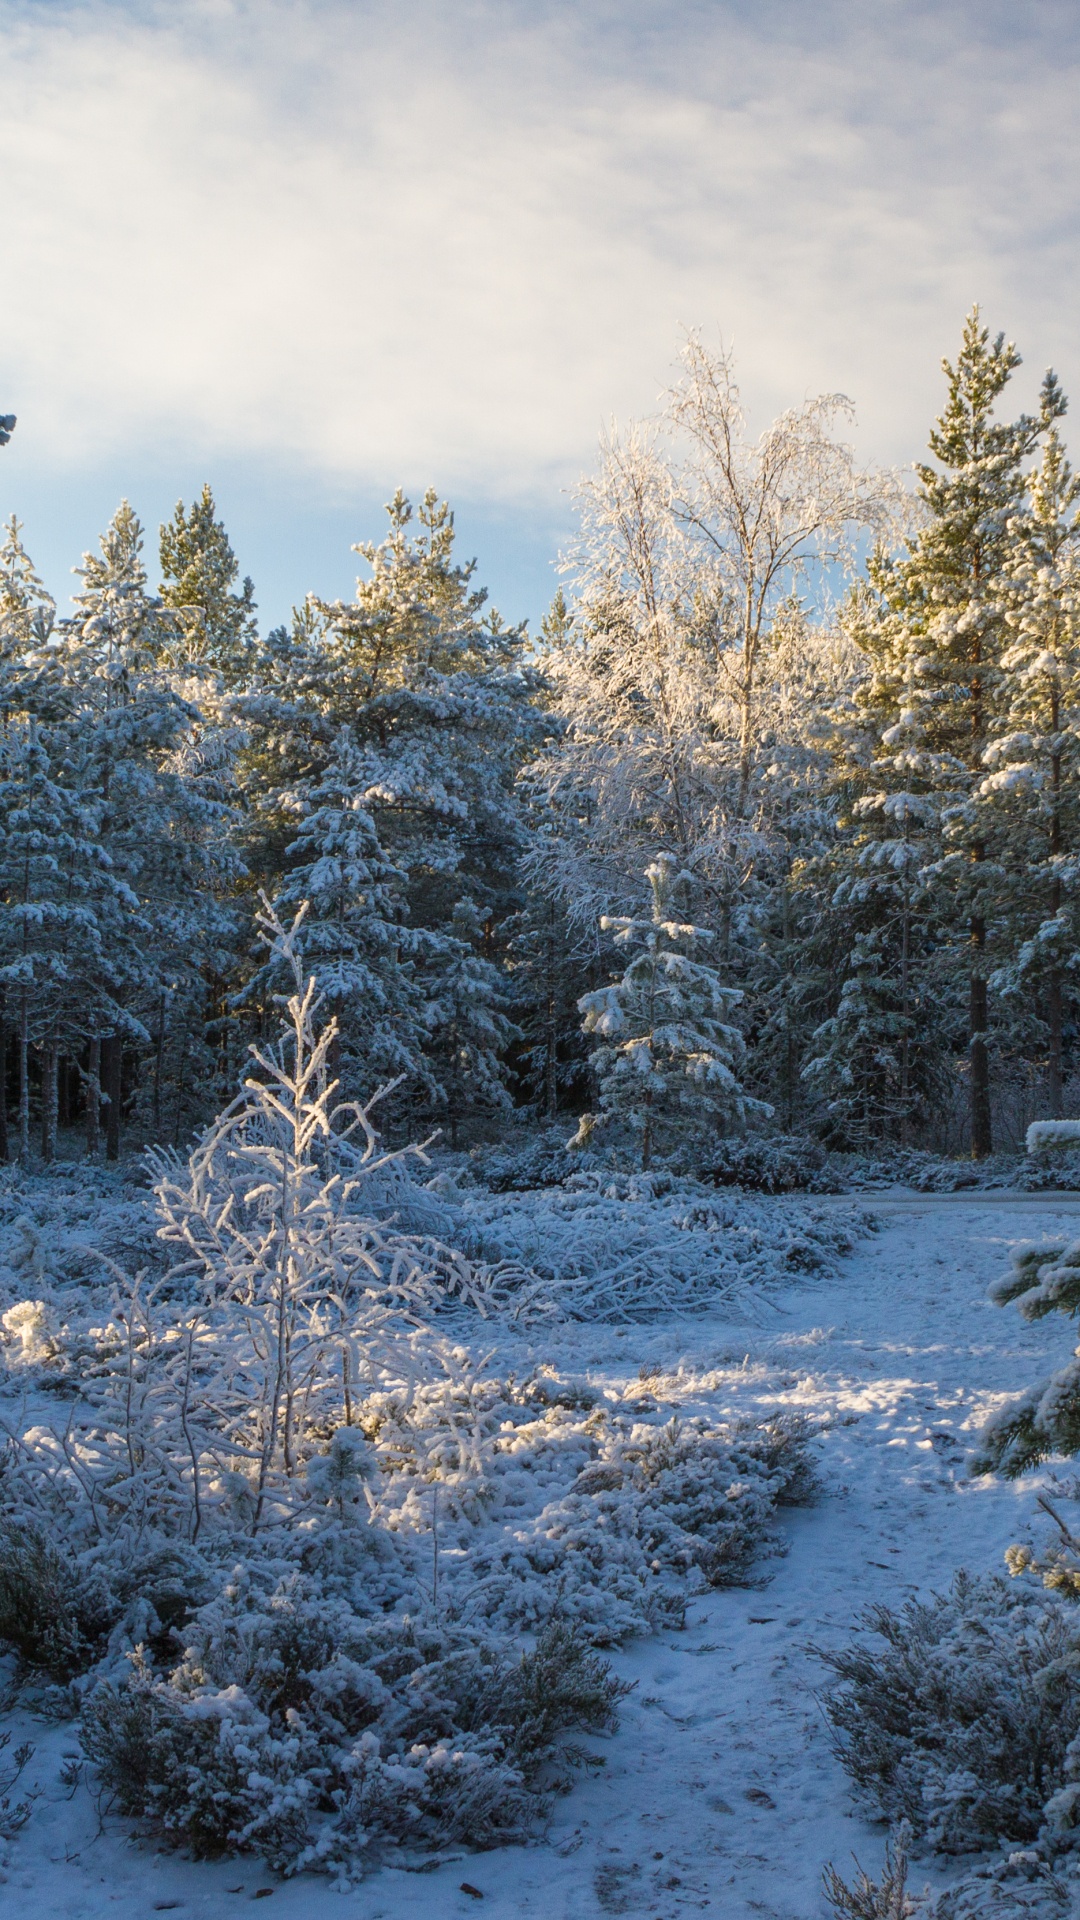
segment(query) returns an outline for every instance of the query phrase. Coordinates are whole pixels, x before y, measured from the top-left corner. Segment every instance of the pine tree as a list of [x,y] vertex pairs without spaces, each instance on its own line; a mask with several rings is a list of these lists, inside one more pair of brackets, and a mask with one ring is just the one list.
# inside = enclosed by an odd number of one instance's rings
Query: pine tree
[[965,977],[972,1150],[977,1159],[992,1151],[988,985],[1000,876],[991,839],[992,818],[977,800],[1002,694],[1002,659],[1009,637],[1006,623],[1007,579],[1020,553],[1025,499],[1025,462],[1065,408],[1053,374],[1044,380],[1039,414],[1001,423],[993,411],[1020,360],[1001,334],[992,342],[975,309],[967,319],[957,363],[944,363],[949,388],[946,405],[929,438],[936,464],[916,468],[926,517],[901,557],[875,556],[868,573],[877,599],[874,666],[868,697],[876,709],[880,728],[876,751],[891,762],[893,776],[936,796],[941,841],[938,859],[927,868],[936,882],[938,919],[949,940],[955,989]]
[[220,892],[237,874],[238,862],[230,837],[233,815],[214,778],[204,779],[196,739],[199,711],[175,691],[169,668],[163,664],[175,616],[147,591],[142,527],[125,501],[101,541],[100,553],[85,555],[74,614],[64,625],[62,661],[81,742],[81,781],[100,806],[100,837],[115,878],[124,885],[127,910],[114,912],[102,937],[122,1017],[102,1038],[108,1108],[107,1152],[111,1158],[119,1153],[120,1050],[125,1040],[147,1049],[157,1027],[155,1103],[160,1118],[160,1082],[167,1010],[201,997],[205,975],[214,971],[233,931]]
[[1002,686],[992,734],[982,758],[988,770],[976,795],[998,848],[1003,875],[1001,911],[1009,957],[994,978],[994,986],[1026,1003],[1041,1003],[1048,1045],[1047,1094],[1051,1117],[1062,1117],[1066,1007],[1080,935],[1080,902],[1075,881],[1080,829],[1080,478],[1073,474],[1055,429],[1047,438],[1040,467],[1032,479],[1022,549],[1012,569],[1005,614],[1008,640],[1001,658]]
[[228,686],[243,684],[249,676],[255,655],[256,631],[253,581],[245,577],[240,593],[232,590],[240,570],[208,484],[204,484],[200,497],[187,509],[178,501],[172,520],[160,528],[161,603],[176,614],[176,636],[168,650],[174,664],[217,673]]
[[442,943],[437,969],[429,981],[428,1021],[432,1036],[429,1054],[449,1116],[452,1145],[456,1146],[459,1121],[465,1111],[506,1109],[510,1106],[500,1058],[516,1031],[501,1009],[505,1003],[498,970],[476,950],[484,934],[476,904],[466,898],[457,903]]
[[[379,1085],[403,1075],[431,1084],[423,1058],[425,1006],[415,978],[414,955],[424,942],[405,925],[404,874],[389,860],[380,845],[368,805],[364,764],[349,731],[341,730],[324,773],[301,797],[301,828],[285,852],[289,864],[276,911],[291,916],[308,903],[298,941],[304,964],[335,1021],[334,1065],[350,1095],[369,1097]],[[284,964],[274,948],[269,968],[256,975],[246,992],[256,994],[281,988],[272,966]]]
[[[281,797],[315,790],[346,725],[354,742],[356,787],[386,856],[403,876],[405,945],[420,993],[435,1010],[445,1004],[448,971],[466,959],[450,925],[460,899],[473,899],[489,931],[485,938],[501,958],[502,926],[522,904],[516,869],[524,839],[515,781],[523,758],[549,730],[536,701],[541,679],[526,658],[527,636],[486,611],[486,595],[473,585],[474,565],[456,562],[453,515],[429,492],[416,512],[400,493],[390,505],[390,530],[384,542],[357,547],[371,574],[359,581],[354,603],[309,600],[288,630],[274,630],[260,650],[259,685],[240,704],[252,737],[244,762],[255,871],[275,892],[287,863],[293,816]],[[436,1025],[426,1053],[441,1045]]]
[[604,926],[613,932],[618,945],[639,948],[618,982],[581,997],[585,1031],[601,1040],[591,1062],[599,1082],[601,1117],[625,1124],[639,1138],[642,1166],[647,1170],[657,1141],[693,1130],[699,1139],[705,1120],[725,1122],[769,1110],[743,1093],[736,1075],[745,1054],[742,1036],[727,1018],[742,994],[721,984],[717,971],[694,957],[697,948],[712,939],[707,931],[673,918],[678,890],[690,880],[671,855],[662,855],[645,870],[653,898],[651,918],[605,917]]

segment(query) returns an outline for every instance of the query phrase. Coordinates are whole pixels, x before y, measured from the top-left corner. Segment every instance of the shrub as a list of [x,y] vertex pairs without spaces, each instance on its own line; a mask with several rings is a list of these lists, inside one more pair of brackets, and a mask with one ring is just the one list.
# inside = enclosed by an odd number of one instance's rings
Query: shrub
[[1040,1832],[1047,1800],[1064,1785],[1069,1769],[1069,1748],[1080,1732],[1080,1619],[1056,1597],[1019,1590],[1001,1577],[975,1579],[960,1572],[947,1595],[935,1595],[929,1602],[909,1601],[898,1613],[882,1606],[870,1610],[862,1622],[873,1638],[821,1656],[837,1677],[825,1700],[840,1758],[857,1785],[886,1819],[908,1819],[914,1832],[945,1852],[975,1851],[1001,1840],[1028,1842]]
[[83,1704],[82,1735],[85,1749],[124,1812],[152,1817],[199,1854],[256,1847],[282,1872],[318,1865],[346,1881],[371,1857],[396,1846],[491,1845],[524,1836],[581,1752],[559,1742],[570,1728],[599,1732],[610,1726],[621,1689],[602,1661],[563,1625],[542,1632],[535,1650],[510,1663],[489,1638],[399,1617],[365,1622],[294,1579],[256,1608],[250,1594],[237,1592],[201,1611],[181,1667],[163,1679],[137,1654],[129,1681],[99,1685]]
[[35,1525],[8,1519],[0,1527],[0,1639],[12,1645],[26,1664],[63,1683],[88,1668],[101,1653],[107,1634],[122,1610],[99,1577],[85,1575],[72,1566],[70,1557],[62,1556]]
[[720,1141],[699,1165],[699,1177],[717,1186],[738,1186],[745,1190],[773,1194],[798,1191],[836,1192],[841,1190],[841,1183],[827,1167],[825,1150],[817,1143],[802,1136],[750,1136]]

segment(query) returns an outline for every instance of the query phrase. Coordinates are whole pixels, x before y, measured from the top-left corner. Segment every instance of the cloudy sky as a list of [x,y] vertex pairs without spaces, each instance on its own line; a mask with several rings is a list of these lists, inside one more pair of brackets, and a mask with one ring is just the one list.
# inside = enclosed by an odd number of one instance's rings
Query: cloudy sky
[[1017,399],[1028,397],[1047,362],[1080,390],[1079,12],[1065,0],[513,0],[0,0],[0,409],[18,412],[18,433],[0,456],[0,512],[18,511],[39,565],[63,597],[72,565],[125,493],[151,526],[209,477],[268,623],[308,590],[347,592],[356,569],[349,543],[380,531],[381,503],[399,481],[414,492],[431,481],[456,504],[463,541],[508,618],[540,615],[556,583],[550,564],[571,523],[567,490],[590,463],[601,421],[649,411],[668,378],[681,327],[700,326],[735,343],[744,394],[758,422],[812,391],[842,389],[858,404],[858,447],[867,459],[903,463],[919,455],[963,313],[975,299],[1026,355]]

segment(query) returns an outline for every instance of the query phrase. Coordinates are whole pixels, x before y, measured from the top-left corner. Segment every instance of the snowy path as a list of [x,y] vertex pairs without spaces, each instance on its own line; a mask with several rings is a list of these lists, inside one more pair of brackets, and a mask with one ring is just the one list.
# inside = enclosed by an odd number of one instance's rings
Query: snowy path
[[[607,1763],[557,1805],[546,1844],[450,1861],[423,1875],[384,1871],[347,1896],[312,1880],[277,1885],[251,1861],[195,1864],[128,1840],[115,1819],[100,1823],[84,1788],[67,1800],[56,1774],[72,1732],[11,1718],[3,1724],[38,1744],[28,1777],[43,1787],[30,1824],[12,1845],[0,1914],[32,1920],[128,1919],[171,1909],[183,1920],[221,1920],[270,1887],[274,1920],[427,1920],[467,1913],[569,1920],[620,1912],[667,1920],[696,1911],[730,1920],[808,1920],[822,1912],[817,1890],[824,1860],[879,1862],[883,1835],[850,1814],[845,1777],[834,1760],[813,1691],[823,1677],[806,1644],[845,1640],[853,1615],[870,1600],[900,1600],[909,1589],[945,1585],[954,1568],[999,1569],[1004,1546],[1026,1528],[1043,1475],[1015,1487],[964,1480],[963,1449],[999,1394],[1016,1391],[1068,1352],[1068,1330],[1061,1322],[1028,1327],[984,1299],[1016,1240],[1077,1231],[1080,1197],[990,1195],[881,1197],[882,1232],[863,1242],[838,1279],[793,1287],[766,1328],[711,1319],[662,1329],[561,1332],[549,1357],[606,1382],[662,1368],[665,1390],[716,1416],[784,1405],[837,1416],[819,1451],[825,1498],[783,1521],[791,1550],[755,1589],[719,1592],[691,1606],[687,1632],[633,1644],[614,1663],[637,1687],[624,1706],[619,1734],[597,1746]],[[464,1879],[484,1898],[459,1891]]]

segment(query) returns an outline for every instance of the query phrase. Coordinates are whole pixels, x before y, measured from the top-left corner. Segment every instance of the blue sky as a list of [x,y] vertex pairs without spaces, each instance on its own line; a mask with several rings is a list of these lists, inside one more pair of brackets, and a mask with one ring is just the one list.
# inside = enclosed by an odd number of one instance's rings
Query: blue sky
[[347,594],[357,567],[349,543],[380,532],[381,504],[399,482],[415,492],[431,481],[455,503],[463,543],[507,618],[539,618],[557,582],[551,563],[571,524],[570,487],[591,462],[601,421],[650,411],[670,374],[680,328],[697,325],[734,341],[745,396],[757,422],[814,391],[842,389],[857,402],[862,456],[891,464],[917,458],[941,393],[939,362],[974,299],[1026,355],[1017,398],[1028,400],[1047,362],[1080,388],[1079,16],[1074,5],[892,4],[892,0],[648,1],[428,0],[170,0],[169,5],[0,1],[0,407],[19,413],[17,436],[0,454],[0,512],[18,511],[39,566],[62,598],[72,566],[126,493],[150,527],[209,478],[268,625],[308,590]]

